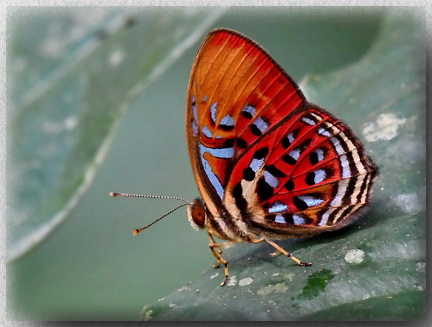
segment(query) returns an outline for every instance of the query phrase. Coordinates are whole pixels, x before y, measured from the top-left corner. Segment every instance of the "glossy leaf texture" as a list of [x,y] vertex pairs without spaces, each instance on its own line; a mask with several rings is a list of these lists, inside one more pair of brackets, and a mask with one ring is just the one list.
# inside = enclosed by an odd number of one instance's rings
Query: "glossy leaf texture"
[[426,160],[425,149],[425,43],[422,17],[395,10],[387,13],[375,43],[360,61],[338,71],[322,75],[310,76],[300,85],[308,100],[325,108],[348,123],[364,143],[367,152],[380,168],[380,176],[376,182],[370,208],[355,224],[341,230],[306,240],[295,240],[278,243],[303,260],[313,262],[313,267],[299,267],[281,255],[274,258],[268,255],[274,250],[267,245],[240,244],[224,251],[224,257],[230,261],[231,280],[226,287],[218,287],[224,271],[210,268],[188,284],[154,304],[144,306],[141,315],[141,320],[410,320],[423,319],[425,312],[426,263],[425,232],[425,164]]
[[8,41],[7,155],[7,203],[7,257],[10,262],[27,252],[43,240],[61,223],[66,219],[92,181],[97,167],[103,159],[119,122],[119,116],[126,111],[139,93],[151,82],[159,76],[187,49],[208,30],[208,26],[224,11],[219,9],[211,12],[203,9],[176,8],[167,11],[161,20],[156,9],[147,8],[134,9],[125,8],[65,8],[60,11],[55,9],[13,8],[8,11],[8,21],[9,27]]

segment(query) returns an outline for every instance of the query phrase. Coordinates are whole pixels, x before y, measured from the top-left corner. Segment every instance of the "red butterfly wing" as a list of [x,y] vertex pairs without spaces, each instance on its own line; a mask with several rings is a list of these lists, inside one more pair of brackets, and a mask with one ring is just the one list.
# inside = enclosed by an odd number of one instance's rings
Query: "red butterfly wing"
[[210,233],[222,238],[236,240],[248,240],[264,236],[279,238],[308,236],[322,231],[340,228],[351,221],[354,213],[367,202],[373,179],[378,169],[364,153],[363,146],[346,125],[326,111],[308,103],[298,87],[268,54],[254,42],[235,32],[223,29],[211,32],[204,41],[196,57],[191,74],[187,99],[186,125],[188,144],[194,174],[201,194],[210,213],[207,228]]
[[[350,222],[355,212],[365,205],[368,200],[371,183],[377,172],[377,168],[364,153],[363,146],[348,127],[329,113],[313,105],[308,104],[294,116],[288,118],[266,134],[241,157],[234,167],[227,187],[230,191],[224,202],[227,207],[229,202],[235,203],[238,215],[248,220],[249,229],[262,230],[262,234],[276,238],[308,236],[326,230],[338,229]],[[233,216],[235,210],[230,210]]]
[[203,43],[197,55],[191,72],[187,100],[186,126],[189,151],[195,176],[200,192],[211,212],[217,211],[212,202],[219,206],[224,196],[226,186],[235,162],[250,145],[257,141],[260,137],[297,108],[303,107],[304,98],[298,87],[269,56],[265,51],[252,41],[237,33],[229,30],[215,30],[209,34]]

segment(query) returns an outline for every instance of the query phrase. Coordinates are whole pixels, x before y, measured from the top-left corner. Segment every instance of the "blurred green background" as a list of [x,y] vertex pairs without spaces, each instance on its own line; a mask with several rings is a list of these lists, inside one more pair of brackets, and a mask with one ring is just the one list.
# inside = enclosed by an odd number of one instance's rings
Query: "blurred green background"
[[209,249],[206,233],[194,231],[187,222],[186,210],[179,210],[140,235],[132,237],[133,229],[143,226],[177,205],[176,201],[109,198],[109,191],[179,196],[193,200],[198,194],[190,167],[185,138],[184,123],[185,98],[190,70],[201,40],[212,28],[225,27],[237,30],[261,44],[298,83],[309,74],[323,74],[346,67],[359,60],[370,48],[376,38],[385,13],[384,9],[322,7],[318,8],[279,7],[193,8],[142,7],[138,8],[9,8],[7,44],[8,102],[7,236],[9,263],[7,267],[7,301],[10,319],[39,320],[137,320],[143,306],[155,302],[186,284],[215,263]]

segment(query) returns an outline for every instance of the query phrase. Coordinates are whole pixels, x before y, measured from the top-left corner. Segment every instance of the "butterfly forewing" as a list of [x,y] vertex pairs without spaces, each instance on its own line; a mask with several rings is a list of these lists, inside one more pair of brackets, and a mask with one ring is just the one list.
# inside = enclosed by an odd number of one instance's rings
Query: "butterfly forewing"
[[304,98],[298,88],[271,58],[254,42],[235,32],[227,30],[216,30],[208,35],[197,54],[191,74],[187,99],[186,127],[188,139],[188,144],[194,171],[200,191],[203,196],[219,203],[224,196],[226,184],[235,162],[248,147],[259,140],[263,134],[304,103]]
[[275,238],[298,237],[312,235],[325,230],[337,229],[351,221],[354,213],[364,206],[368,200],[373,179],[378,169],[365,154],[362,145],[348,126],[326,111],[307,102],[298,87],[276,62],[256,43],[236,32],[223,29],[211,32],[204,41],[197,55],[192,69],[187,99],[186,126],[190,156],[194,173],[200,192],[209,211],[215,218],[211,218],[218,231],[215,235],[230,239],[247,239],[251,237],[267,236]]

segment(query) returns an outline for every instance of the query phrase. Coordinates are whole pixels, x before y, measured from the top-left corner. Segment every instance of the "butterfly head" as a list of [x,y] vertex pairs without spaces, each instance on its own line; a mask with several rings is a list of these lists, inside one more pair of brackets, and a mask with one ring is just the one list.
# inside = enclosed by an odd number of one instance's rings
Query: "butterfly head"
[[188,215],[188,219],[194,229],[201,229],[205,228],[206,219],[207,215],[205,205],[202,200],[203,199],[197,198],[189,205],[187,209]]

